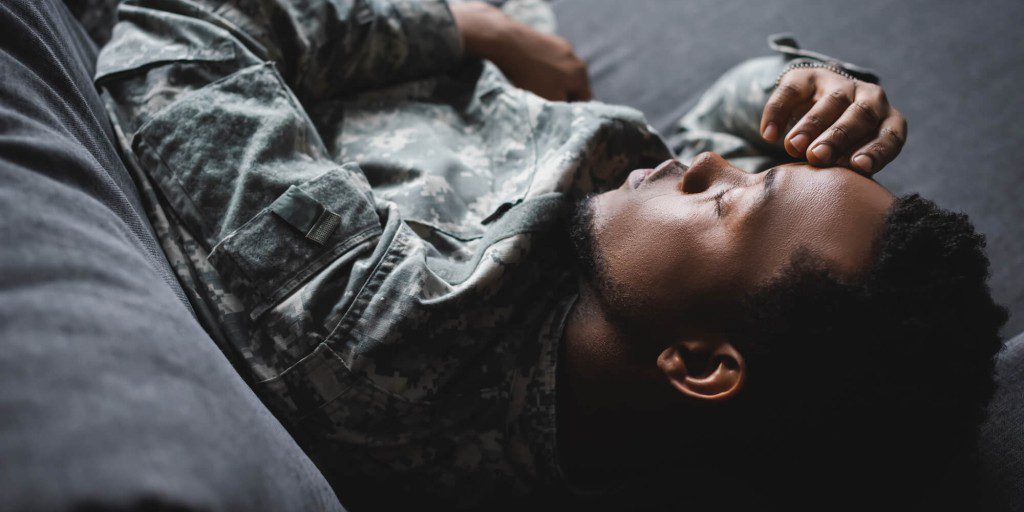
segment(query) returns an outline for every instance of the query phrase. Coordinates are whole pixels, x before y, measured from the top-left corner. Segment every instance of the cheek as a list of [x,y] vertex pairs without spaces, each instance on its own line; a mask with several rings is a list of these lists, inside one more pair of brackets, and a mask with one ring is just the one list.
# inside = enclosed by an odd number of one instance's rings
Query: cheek
[[656,197],[645,201],[609,202],[605,210],[607,217],[598,220],[599,240],[608,273],[618,291],[635,303],[641,303],[648,307],[660,302],[677,303],[691,297],[705,295],[735,273],[734,246],[727,230],[714,214],[713,208],[700,208],[700,204],[689,203],[677,197]]
[[829,226],[835,216],[834,208],[828,201],[815,201],[815,197],[797,196],[793,198],[780,199],[761,215],[752,216],[735,236],[737,258],[742,264],[748,286],[753,286],[772,278],[791,261],[794,254],[803,247],[815,251],[829,244]]
[[741,227],[735,235],[736,249],[739,257],[747,267],[771,267],[779,254],[790,254],[789,248],[794,240],[794,226],[799,224],[799,219],[792,216],[777,218],[770,215],[765,215],[759,218],[752,219]]

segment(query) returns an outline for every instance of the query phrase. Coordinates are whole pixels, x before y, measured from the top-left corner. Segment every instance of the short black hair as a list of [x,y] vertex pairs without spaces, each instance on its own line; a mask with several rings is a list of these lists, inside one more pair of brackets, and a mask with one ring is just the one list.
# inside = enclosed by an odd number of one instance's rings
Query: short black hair
[[[989,268],[983,235],[977,233],[965,215],[944,210],[915,194],[896,198],[875,245],[870,264],[855,276],[839,276],[824,259],[804,250],[797,253],[784,272],[748,295],[732,340],[745,358],[748,375],[737,401],[745,421],[738,428],[765,445],[769,460],[801,461],[806,472],[785,476],[799,478],[801,493],[816,476],[826,480],[855,478],[865,471],[881,476],[885,468],[899,473],[912,466],[941,463],[941,454],[954,453],[956,445],[971,438],[994,391],[994,361],[1003,344],[999,332],[1007,317],[1006,310],[994,302],[987,283]],[[841,477],[835,471],[838,465],[850,470]]]

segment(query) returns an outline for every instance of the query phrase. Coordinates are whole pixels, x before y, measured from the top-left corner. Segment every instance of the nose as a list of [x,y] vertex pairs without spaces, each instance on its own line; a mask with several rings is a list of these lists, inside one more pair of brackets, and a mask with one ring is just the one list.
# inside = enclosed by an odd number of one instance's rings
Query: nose
[[696,194],[701,193],[717,185],[724,184],[732,184],[737,185],[741,183],[746,175],[743,171],[731,165],[719,155],[711,152],[705,152],[696,156],[678,184],[679,189],[685,194]]

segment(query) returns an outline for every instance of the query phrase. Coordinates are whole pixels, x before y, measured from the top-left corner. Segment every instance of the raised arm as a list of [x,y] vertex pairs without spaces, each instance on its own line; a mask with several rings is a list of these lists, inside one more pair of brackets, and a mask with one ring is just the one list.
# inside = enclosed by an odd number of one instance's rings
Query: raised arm
[[686,161],[702,151],[714,151],[731,160],[738,166],[753,173],[785,161],[804,160],[819,166],[839,165],[853,168],[866,174],[877,172],[898,154],[906,139],[906,120],[888,101],[875,76],[866,70],[816,53],[800,50],[790,37],[772,36],[772,46],[782,54],[749,60],[729,71],[707,90],[695,107],[680,121],[677,131],[670,136],[671,147]]

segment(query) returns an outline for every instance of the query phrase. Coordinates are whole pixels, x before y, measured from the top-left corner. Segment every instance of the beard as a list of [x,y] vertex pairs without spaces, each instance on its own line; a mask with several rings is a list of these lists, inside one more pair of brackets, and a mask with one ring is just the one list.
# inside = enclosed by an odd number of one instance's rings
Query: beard
[[577,202],[570,218],[568,229],[569,237],[575,258],[576,265],[582,279],[593,292],[598,305],[604,311],[607,320],[623,327],[630,323],[618,312],[628,310],[625,305],[630,303],[623,287],[619,286],[609,273],[608,267],[598,244],[595,220],[596,206],[596,194],[590,194]]
[[604,264],[600,257],[596,241],[594,220],[595,214],[595,202],[596,194],[590,194],[579,200],[574,207],[569,226],[569,238],[572,246],[576,264],[583,278],[598,290],[602,289],[601,283],[606,282]]

